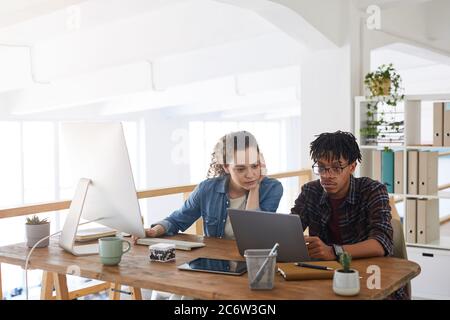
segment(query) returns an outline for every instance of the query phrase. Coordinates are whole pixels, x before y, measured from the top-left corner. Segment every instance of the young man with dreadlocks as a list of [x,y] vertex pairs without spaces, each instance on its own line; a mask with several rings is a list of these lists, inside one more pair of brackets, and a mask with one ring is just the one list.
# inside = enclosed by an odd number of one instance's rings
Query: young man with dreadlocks
[[[350,253],[354,258],[363,258],[393,255],[393,229],[391,223],[391,212],[388,195],[385,185],[366,177],[356,178],[352,175],[362,158],[361,153],[355,138],[352,134],[347,132],[338,131],[333,133],[322,133],[311,143],[310,154],[314,162],[313,171],[320,179],[305,184],[291,211],[292,214],[298,214],[301,218],[304,230],[309,226],[309,236],[304,238],[308,245],[308,251],[311,258],[326,260],[336,260],[343,251]],[[390,298],[405,299],[407,295],[405,289],[400,289]]]

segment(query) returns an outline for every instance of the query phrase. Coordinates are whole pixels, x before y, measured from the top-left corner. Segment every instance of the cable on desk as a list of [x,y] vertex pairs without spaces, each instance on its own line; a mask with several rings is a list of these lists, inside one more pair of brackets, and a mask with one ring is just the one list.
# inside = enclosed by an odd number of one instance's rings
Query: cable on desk
[[29,300],[29,296],[28,279],[28,268],[29,260],[34,250],[39,244],[47,239],[51,238],[53,236],[58,234],[62,232],[62,230],[57,232],[43,238],[36,242],[34,245],[31,249],[26,258],[25,265],[25,284],[26,296],[26,300]]
[[[31,249],[26,258],[25,265],[25,284],[26,296],[26,300],[29,300],[29,296],[28,279],[28,267],[29,261],[34,250],[39,244],[47,239],[49,239],[54,236],[61,233],[63,231],[61,230],[57,232],[43,238],[36,242],[32,248]],[[87,224],[98,221],[103,219],[105,218],[99,218],[94,220],[85,222],[77,225],[79,226]]]

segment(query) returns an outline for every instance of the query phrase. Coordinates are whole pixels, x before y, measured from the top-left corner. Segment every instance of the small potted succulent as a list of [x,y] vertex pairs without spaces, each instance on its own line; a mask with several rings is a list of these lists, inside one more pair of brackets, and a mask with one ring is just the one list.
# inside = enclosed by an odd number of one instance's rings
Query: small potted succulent
[[[40,240],[50,235],[50,223],[47,218],[41,219],[36,215],[31,217],[27,217],[25,227],[26,225],[26,230],[27,246],[31,248]],[[36,247],[47,247],[49,244],[49,238],[39,243]]]
[[356,270],[350,268],[351,264],[352,258],[350,254],[344,251],[339,257],[339,261],[343,268],[341,269],[335,270],[333,280],[333,290],[336,294],[344,296],[352,296],[357,295],[360,291],[360,285],[359,272]]

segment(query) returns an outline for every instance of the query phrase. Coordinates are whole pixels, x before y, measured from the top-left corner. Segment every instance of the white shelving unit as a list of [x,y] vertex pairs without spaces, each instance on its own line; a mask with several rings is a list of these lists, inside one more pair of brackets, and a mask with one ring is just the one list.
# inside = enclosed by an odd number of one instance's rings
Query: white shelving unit
[[[412,281],[412,293],[414,298],[437,299],[450,299],[450,246],[450,237],[441,236],[439,240],[425,244],[407,243],[408,259],[417,262],[421,267],[421,274]],[[401,199],[405,204],[406,198],[429,199],[450,199],[450,191],[439,191],[437,195],[413,195],[407,193],[407,150],[450,152],[450,147],[444,147],[421,144],[421,108],[422,102],[450,102],[450,94],[433,94],[431,95],[406,95],[404,101],[404,143],[400,146],[387,146],[394,151],[403,151],[403,181],[404,193],[391,195]],[[373,176],[372,152],[376,150],[383,150],[385,146],[366,145],[360,134],[360,129],[365,126],[366,119],[366,104],[371,101],[358,95],[355,99],[355,136],[360,144],[363,160],[356,173],[357,176]],[[406,218],[406,205],[403,205],[403,211],[399,214]],[[439,172],[450,170],[450,168],[439,168]]]

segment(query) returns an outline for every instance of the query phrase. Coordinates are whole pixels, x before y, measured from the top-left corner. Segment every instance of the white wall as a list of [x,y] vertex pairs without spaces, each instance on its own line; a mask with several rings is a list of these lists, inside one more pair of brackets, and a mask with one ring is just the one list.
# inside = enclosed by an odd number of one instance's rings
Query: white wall
[[[369,72],[371,64],[370,59],[370,54],[372,50],[387,46],[395,46],[399,44],[411,48],[406,50],[407,53],[422,58],[428,58],[450,64],[450,60],[444,57],[450,57],[450,29],[448,26],[450,19],[450,1],[444,1],[436,0],[426,2],[410,3],[404,2],[404,4],[396,7],[383,9],[381,12],[381,30],[368,30],[362,23],[361,38],[361,46],[362,74]],[[414,47],[419,48],[419,50],[414,50]],[[362,16],[363,22],[366,17]],[[439,16],[435,13],[439,11]],[[399,48],[400,51],[406,51]]]
[[[188,122],[183,118],[167,118],[158,110],[146,112],[145,119],[146,134],[147,184],[146,188],[161,188],[189,184],[190,182],[189,161],[189,154],[184,155],[174,154],[182,146],[187,153],[189,150],[189,140],[173,140],[173,132],[188,132]],[[143,214],[146,219],[146,225],[149,222],[154,222],[165,217],[174,210],[180,207],[183,202],[182,195],[176,195],[172,196],[159,197],[155,199],[146,200],[147,206],[147,212]]]
[[405,0],[403,5],[389,9],[382,10],[381,16],[382,30],[387,33],[419,44],[424,47],[444,52],[450,55],[450,21],[449,17],[450,9],[450,2],[447,0],[435,0],[431,1],[425,1],[414,3]]
[[301,94],[302,113],[301,122],[301,166],[306,167],[311,165],[309,157],[309,146],[315,135],[324,132],[333,132],[337,130],[351,131],[353,126],[353,118],[351,92],[350,65],[350,46],[343,46],[342,48],[330,50],[325,50],[316,52],[307,58],[302,65]]

